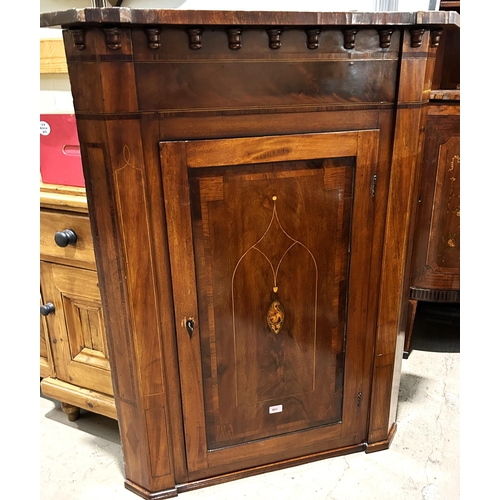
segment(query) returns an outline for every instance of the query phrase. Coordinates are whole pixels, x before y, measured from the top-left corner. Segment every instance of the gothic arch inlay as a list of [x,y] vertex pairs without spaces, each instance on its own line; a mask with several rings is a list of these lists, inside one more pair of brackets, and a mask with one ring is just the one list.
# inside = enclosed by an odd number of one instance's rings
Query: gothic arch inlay
[[[293,337],[293,327],[285,322],[287,315],[294,316],[295,310],[287,310],[288,301],[284,303],[282,297],[286,297],[289,291],[287,286],[282,290],[283,286],[294,281],[293,271],[287,256],[293,255],[293,262],[301,266],[300,260],[296,262],[297,257],[301,255],[302,264],[309,262],[311,273],[308,279],[314,294],[303,297],[303,300],[311,301],[312,311],[310,318],[312,329],[313,347],[311,351],[315,352],[316,347],[319,275],[317,262],[313,254],[306,245],[289,234],[283,226],[278,215],[277,203],[278,198],[275,194],[272,198],[273,205],[271,218],[267,227],[260,238],[242,254],[235,266],[231,280],[231,294],[234,359],[238,358],[237,350],[238,340],[243,333],[241,329],[240,310],[245,305],[238,303],[236,289],[241,284],[238,279],[239,269],[242,269],[240,277],[245,275],[245,270],[261,274],[259,266],[267,267],[271,272],[266,275],[271,277],[272,282],[262,285],[269,290],[263,298],[263,303],[269,300],[267,309],[261,311],[261,318],[260,323],[267,326],[268,330],[273,336],[278,334]],[[282,277],[280,271],[282,266],[286,268]],[[236,389],[239,385],[237,373],[236,376]],[[315,378],[313,374],[312,387],[315,387]],[[236,393],[237,406],[239,398],[237,388]],[[305,276],[303,272],[301,277],[302,283]]]
[[[247,255],[252,251],[256,251],[261,254],[269,265],[272,271],[273,281],[270,292],[272,298],[272,302],[269,308],[266,319],[268,326],[273,333],[278,334],[284,324],[285,316],[285,309],[279,300],[279,282],[278,277],[280,268],[286,255],[296,246],[299,246],[306,250],[314,263],[315,273],[315,307],[317,307],[318,265],[315,258],[310,250],[302,243],[288,234],[280,222],[277,211],[277,196],[272,196],[273,211],[270,223],[261,238],[244,253],[240,258],[234,269],[232,277],[232,296],[233,318],[233,332],[236,336],[235,327],[235,311],[234,288],[235,277],[239,266]],[[266,244],[264,241],[266,237],[270,237],[271,244],[274,240],[271,231],[276,231],[281,232],[280,236],[284,235],[288,241],[287,247],[282,253],[277,264],[273,263],[266,250]],[[316,317],[316,308],[314,314]]]

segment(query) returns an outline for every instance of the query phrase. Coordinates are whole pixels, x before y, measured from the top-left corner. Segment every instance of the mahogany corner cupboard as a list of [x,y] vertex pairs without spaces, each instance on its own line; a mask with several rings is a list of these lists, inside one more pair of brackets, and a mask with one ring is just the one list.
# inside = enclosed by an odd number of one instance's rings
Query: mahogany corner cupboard
[[186,490],[309,461],[363,450],[369,452],[388,448],[395,431],[404,334],[400,319],[411,213],[437,46],[443,31],[459,28],[459,15],[453,12],[420,12],[414,13],[189,11],[121,8],[76,9],[41,15],[41,26],[62,26],[82,156],[88,204],[125,467],[125,486],[144,498],[168,498]]

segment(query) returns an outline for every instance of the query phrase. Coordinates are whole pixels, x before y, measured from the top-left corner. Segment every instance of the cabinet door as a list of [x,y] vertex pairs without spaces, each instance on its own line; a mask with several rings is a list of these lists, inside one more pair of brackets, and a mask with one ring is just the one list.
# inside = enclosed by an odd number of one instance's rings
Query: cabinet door
[[[53,376],[52,360],[51,357],[50,347],[48,344],[48,331],[47,324],[46,320],[44,316],[40,315],[40,378],[44,378],[49,376]],[[40,295],[40,306],[43,306],[42,298]]]
[[214,474],[363,443],[366,438],[371,346],[375,325],[367,319],[369,287],[374,209],[372,181],[378,158],[378,131],[312,134],[204,141],[160,142],[160,146],[174,296],[189,480],[204,476],[209,468]]
[[56,311],[46,317],[51,345],[56,378],[80,387],[95,390],[109,395],[113,394],[99,291],[96,272],[67,266],[41,262],[41,285],[44,301],[53,303]]

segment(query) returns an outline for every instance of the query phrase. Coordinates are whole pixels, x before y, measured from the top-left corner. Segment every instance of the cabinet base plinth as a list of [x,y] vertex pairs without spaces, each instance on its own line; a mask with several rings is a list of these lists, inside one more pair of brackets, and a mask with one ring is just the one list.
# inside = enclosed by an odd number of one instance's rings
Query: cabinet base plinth
[[163,490],[158,492],[151,492],[139,486],[133,482],[126,479],[124,483],[125,488],[143,498],[147,500],[161,500],[178,496],[178,492],[176,488],[171,489],[167,490]]
[[389,432],[387,440],[385,440],[373,443],[370,443],[366,445],[365,453],[370,453],[385,450],[389,448],[391,444],[395,434],[397,427],[396,423],[394,423],[391,428]]
[[325,459],[360,452],[365,450],[366,446],[364,443],[337,449],[308,455],[255,467],[233,472],[191,481],[186,483],[178,484],[174,489],[151,492],[129,480],[125,480],[125,488],[131,491],[146,500],[161,500],[178,496],[178,494],[185,492],[203,488],[265,473],[285,469],[291,467]]

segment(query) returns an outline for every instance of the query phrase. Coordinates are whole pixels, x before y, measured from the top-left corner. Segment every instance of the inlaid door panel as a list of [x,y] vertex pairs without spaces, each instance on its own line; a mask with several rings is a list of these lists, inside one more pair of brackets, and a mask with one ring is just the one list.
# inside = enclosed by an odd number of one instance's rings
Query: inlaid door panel
[[58,379],[86,388],[95,390],[109,395],[113,394],[100,297],[96,272],[88,270],[41,262],[41,285],[45,302],[53,302],[56,311],[46,317],[50,335],[56,375]]
[[194,177],[191,183],[192,197],[199,199],[200,205],[192,210],[197,276],[197,284],[199,305],[202,351],[210,352],[210,346],[214,345],[215,353],[203,367],[206,412],[209,416],[207,432],[210,449],[319,425],[340,421],[343,365],[343,336],[345,325],[345,296],[352,197],[353,166],[335,166],[333,160],[318,160],[254,165],[250,174],[242,168],[224,175],[220,168],[211,170],[210,177]]
[[[361,132],[160,143],[172,272],[188,460],[191,478],[197,471],[226,463],[226,470],[239,468],[238,460],[258,464],[264,446],[269,446],[286,459],[291,440],[303,440],[306,452],[325,450],[325,439],[333,439],[345,446],[363,440],[368,406],[356,405],[357,387],[366,370],[353,346],[357,340],[374,334],[365,317],[367,295],[349,289],[362,283],[362,273],[369,269],[372,241],[366,218],[374,215],[370,180],[376,164],[378,132]],[[369,238],[353,249],[353,232],[362,229]]]
[[432,115],[428,117],[424,147],[424,153],[419,191],[419,198],[412,261],[411,285],[420,288],[455,290],[460,289],[460,115]]
[[451,137],[448,142],[440,146],[439,153],[439,159],[437,167],[437,181],[434,196],[434,203],[438,206],[447,206],[443,214],[438,214],[436,209],[432,216],[429,243],[429,264],[435,269],[444,272],[448,270],[455,272],[459,271],[460,263],[459,254],[460,240],[460,137]]

